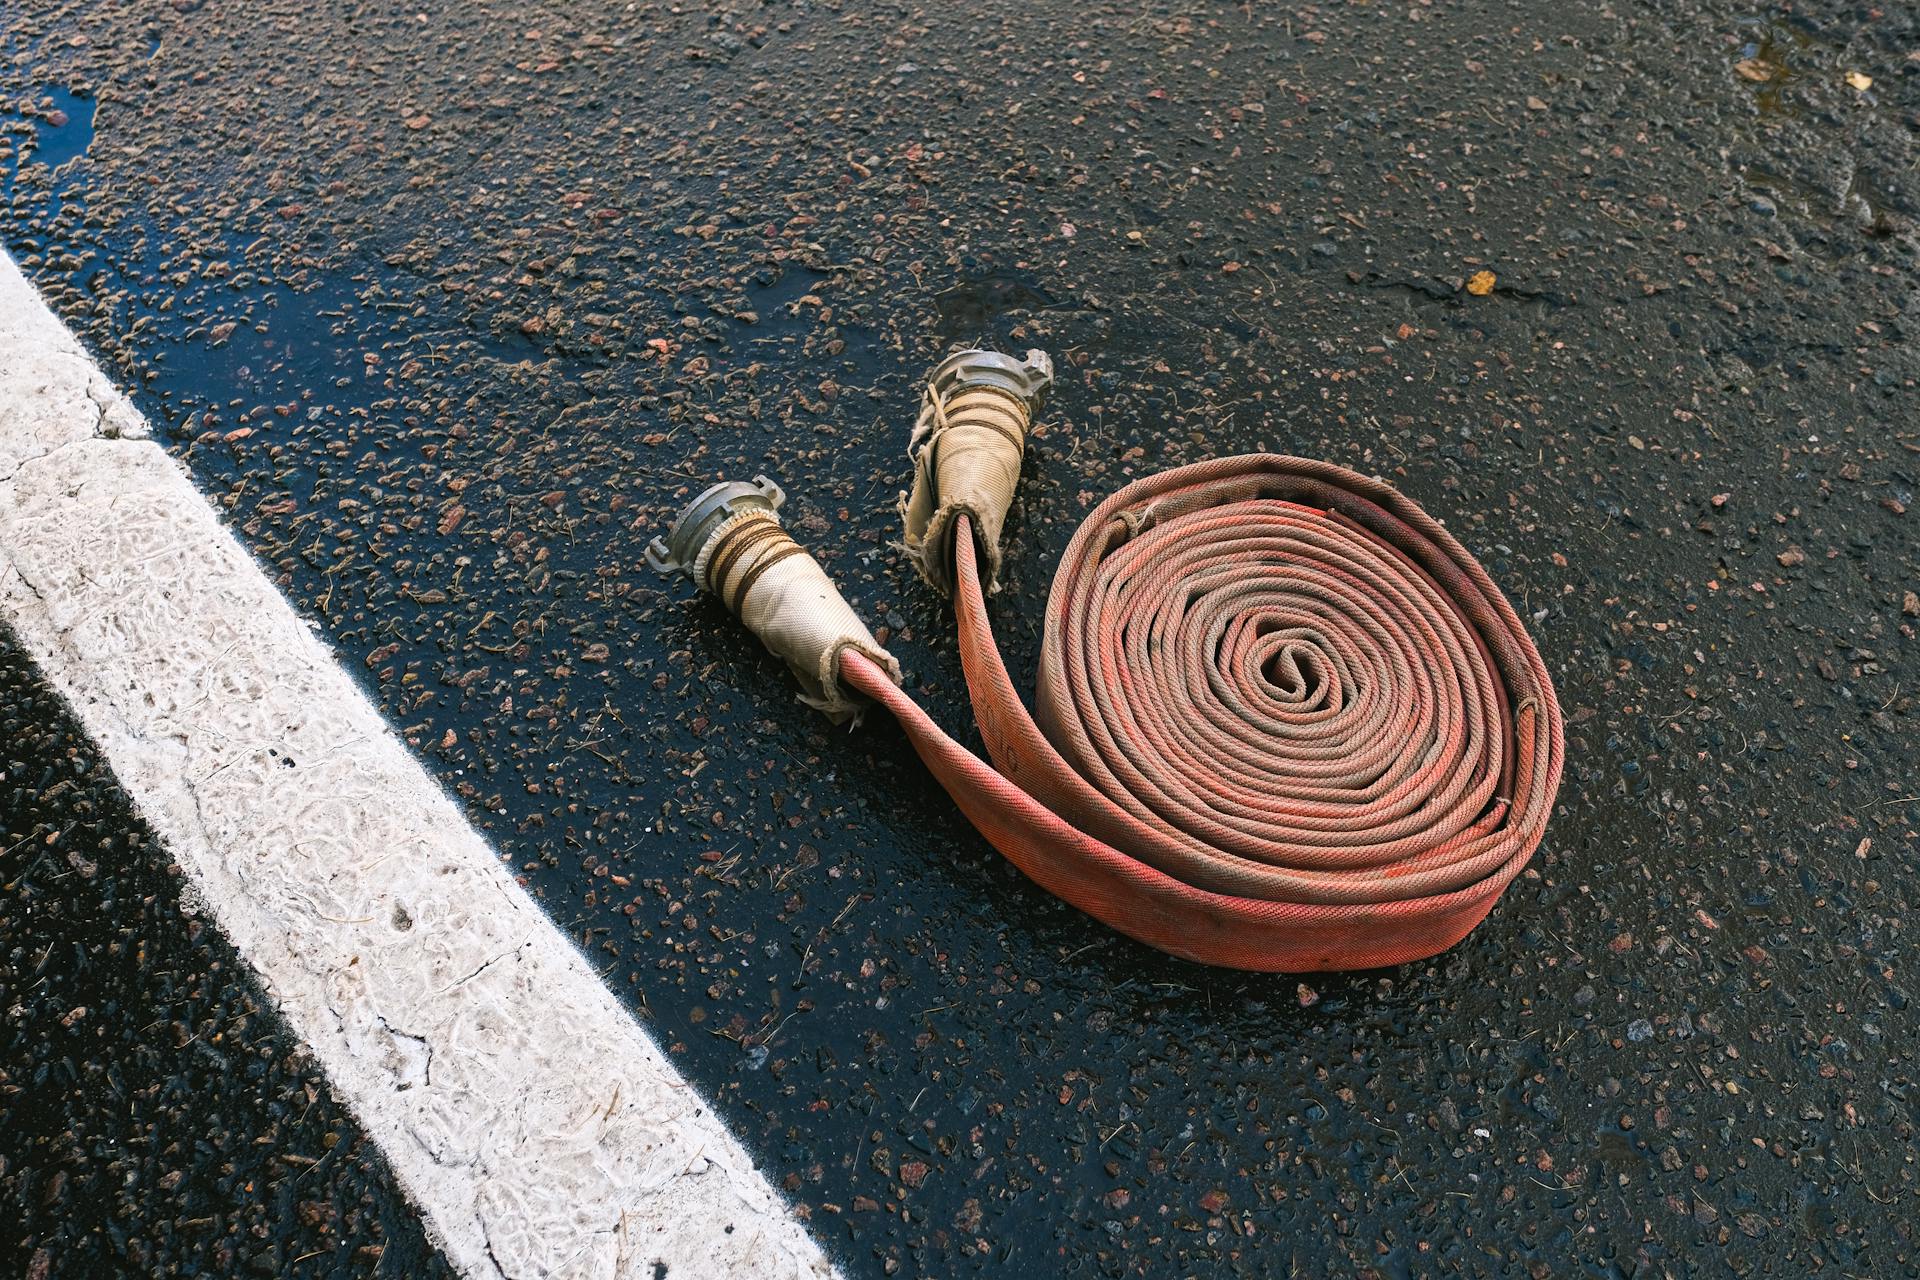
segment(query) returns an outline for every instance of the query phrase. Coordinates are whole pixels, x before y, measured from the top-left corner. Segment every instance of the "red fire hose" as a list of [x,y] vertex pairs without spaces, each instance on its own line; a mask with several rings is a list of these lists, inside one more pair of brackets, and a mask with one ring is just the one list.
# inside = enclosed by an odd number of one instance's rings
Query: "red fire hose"
[[[1382,967],[1426,958],[1455,944],[1485,916],[1540,842],[1562,772],[1562,718],[1547,670],[1516,614],[1484,570],[1440,524],[1390,486],[1329,464],[1268,454],[1205,461],[1135,482],[1100,504],[1066,550],[1048,599],[1034,713],[1017,696],[989,627],[974,522],[964,510],[928,548],[950,565],[963,666],[990,766],[940,729],[896,683],[895,667],[869,636],[834,646],[827,679],[886,707],[972,825],[1035,883],[1119,931],[1177,957],[1246,970],[1297,972]],[[696,580],[719,592],[736,578],[704,579],[713,557],[704,555]],[[775,564],[813,560],[784,550],[767,554]]]

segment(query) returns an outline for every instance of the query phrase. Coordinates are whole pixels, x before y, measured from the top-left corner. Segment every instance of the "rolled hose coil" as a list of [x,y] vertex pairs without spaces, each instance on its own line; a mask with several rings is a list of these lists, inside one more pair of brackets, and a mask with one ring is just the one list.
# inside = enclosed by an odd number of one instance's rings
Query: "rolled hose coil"
[[[928,768],[987,840],[1038,885],[1124,934],[1186,960],[1246,970],[1294,972],[1371,968],[1425,959],[1455,944],[1485,916],[1540,843],[1563,769],[1563,720],[1548,673],[1521,621],[1482,567],[1437,521],[1386,483],[1323,462],[1266,453],[1201,461],[1134,482],[1100,504],[1079,528],[1060,562],[1047,603],[1034,710],[1019,699],[991,633],[986,602],[1000,563],[998,539],[1037,399],[1051,372],[1044,357],[961,351],[936,369],[914,438],[915,492],[903,501],[908,547],[924,577],[953,596],[964,672],[990,766],[938,727],[899,685],[899,669],[840,598],[813,600],[827,575],[789,537],[740,529],[778,520],[771,506],[747,519],[709,529],[695,581],[722,598],[800,675],[810,702],[842,718],[870,699],[893,715]],[[803,574],[806,587],[776,606],[768,584]]]

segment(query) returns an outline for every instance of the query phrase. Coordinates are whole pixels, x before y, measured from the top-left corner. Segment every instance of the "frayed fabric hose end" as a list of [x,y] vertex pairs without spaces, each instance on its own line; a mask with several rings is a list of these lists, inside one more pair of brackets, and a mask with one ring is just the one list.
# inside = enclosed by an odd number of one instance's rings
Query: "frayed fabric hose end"
[[1022,360],[1005,354],[968,349],[951,355],[931,373],[908,449],[914,468],[912,492],[902,494],[899,506],[909,558],[923,578],[949,597],[953,592],[954,538],[959,527],[969,527],[989,592],[998,591],[1002,529],[1016,489],[1033,414],[1053,373],[1046,353],[1031,349]]

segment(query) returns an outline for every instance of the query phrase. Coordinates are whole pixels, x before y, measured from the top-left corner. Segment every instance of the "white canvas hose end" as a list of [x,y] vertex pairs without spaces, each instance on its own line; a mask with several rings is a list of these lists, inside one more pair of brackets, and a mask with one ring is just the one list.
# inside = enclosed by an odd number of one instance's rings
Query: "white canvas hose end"
[[922,576],[946,595],[953,594],[951,543],[959,516],[968,516],[981,558],[988,592],[998,590],[1001,530],[1018,483],[1027,436],[1043,394],[1054,378],[1051,360],[1042,350],[1029,350],[1023,358],[974,348],[951,354],[932,370],[907,450],[915,471],[912,492],[901,495],[900,511],[905,527],[905,547]]
[[661,573],[684,572],[697,587],[716,596],[788,666],[802,686],[801,699],[839,723],[856,717],[866,703],[839,682],[840,655],[851,646],[881,666],[898,683],[900,666],[877,641],[816,560],[783,529],[777,513],[786,496],[775,482],[761,475],[750,482],[728,481],[712,486],[684,507],[664,538],[655,537],[645,553],[649,564]]

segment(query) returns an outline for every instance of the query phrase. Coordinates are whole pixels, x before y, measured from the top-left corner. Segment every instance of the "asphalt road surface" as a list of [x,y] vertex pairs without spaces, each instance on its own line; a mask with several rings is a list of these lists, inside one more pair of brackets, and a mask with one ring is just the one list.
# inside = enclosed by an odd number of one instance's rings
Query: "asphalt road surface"
[[[84,4],[18,0],[0,18],[0,240],[121,382],[293,601],[360,671],[384,710],[722,1114],[847,1275],[1892,1276],[1920,1274],[1919,1067],[1904,930],[1920,909],[1917,750],[1920,11],[1833,3],[964,4]],[[722,608],[641,565],[643,544],[710,479],[768,471],[789,491],[789,514],[947,727],[970,725],[946,610],[894,548],[906,437],[924,370],[956,341],[1045,347],[1062,369],[1014,509],[994,623],[1017,679],[1033,670],[1052,563],[1088,507],[1130,478],[1216,454],[1278,449],[1385,475],[1450,524],[1532,624],[1570,720],[1562,802],[1533,866],[1467,941],[1429,964],[1306,981],[1204,970],[1133,945],[1035,891],[973,833],[887,725],[834,731]],[[60,919],[1,934],[0,1199],[0,1272],[268,1274],[313,1248],[312,1274],[363,1275],[381,1243],[419,1275],[420,1230],[215,940],[195,937],[111,787],[58,744],[58,716],[10,649],[5,682],[7,743],[5,908],[59,902]],[[231,1116],[273,1185],[336,1136],[327,1202],[360,1211],[313,1244],[299,1189],[265,1202],[215,1141],[147,1166],[132,1227],[71,1198],[124,1176],[41,1075],[112,1078],[128,1035],[171,1012],[188,980],[257,1035]],[[97,1040],[73,1039],[32,983],[97,963]],[[94,846],[43,847],[68,772],[113,829]],[[85,958],[103,930],[144,926],[165,971]],[[230,1073],[164,1036],[148,1075]],[[187,1124],[144,1093],[126,1124]]]

